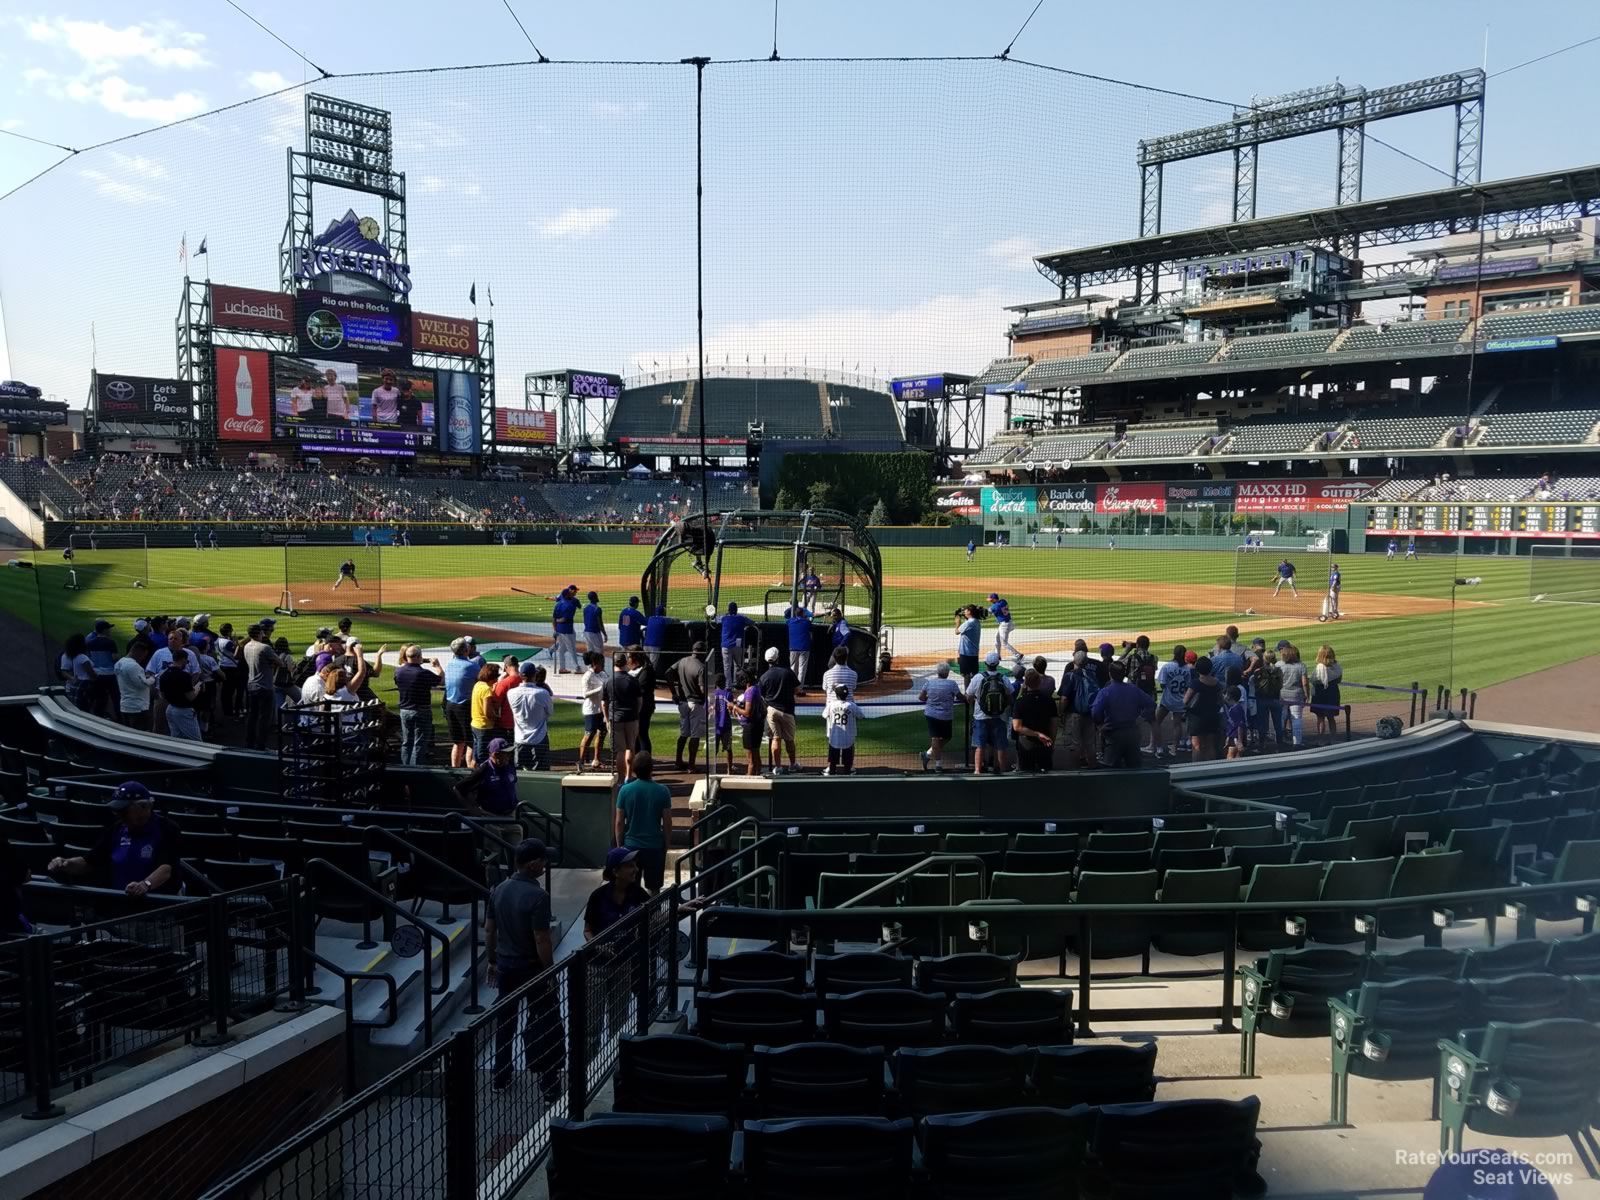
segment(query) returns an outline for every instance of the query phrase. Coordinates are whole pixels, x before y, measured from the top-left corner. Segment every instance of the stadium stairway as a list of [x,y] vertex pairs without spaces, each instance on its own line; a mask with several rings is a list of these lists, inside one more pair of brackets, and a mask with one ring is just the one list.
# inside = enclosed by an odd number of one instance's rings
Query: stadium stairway
[[818,397],[820,420],[820,427],[825,437],[831,437],[833,433],[833,424],[826,383],[818,381],[816,385]]
[[696,380],[689,380],[686,384],[683,402],[680,411],[676,436],[682,437],[690,434],[691,420],[697,400]]

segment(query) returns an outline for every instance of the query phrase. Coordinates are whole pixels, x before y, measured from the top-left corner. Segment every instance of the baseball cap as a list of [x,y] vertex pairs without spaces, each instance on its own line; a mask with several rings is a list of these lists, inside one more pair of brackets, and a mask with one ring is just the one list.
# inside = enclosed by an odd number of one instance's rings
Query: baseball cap
[[546,855],[546,847],[542,840],[535,838],[528,838],[518,843],[514,851],[514,860],[517,865],[522,865],[527,863],[544,859]]
[[1198,658],[1197,651],[1190,650],[1186,651],[1184,660],[1186,664],[1193,664],[1197,662]]
[[138,632],[144,632],[149,629],[150,623],[146,619],[140,618],[134,622],[133,628]]
[[320,627],[316,633],[317,640],[327,640],[333,636],[333,629],[330,627]]
[[988,597],[991,600],[998,600],[999,598],[998,593],[991,592]]
[[1251,642],[1252,647],[1260,647],[1264,648],[1266,644],[1264,638],[1260,637],[1254,637]]
[[587,599],[592,603],[597,603],[599,598],[597,592],[593,591],[589,591],[587,594]]
[[640,602],[640,598],[637,596],[629,596],[629,602],[630,606],[637,606]]
[[779,653],[776,647],[769,647],[765,653],[764,657],[766,662],[776,662],[779,657]]
[[564,590],[576,593],[579,589],[578,585],[570,582]]
[[1281,650],[1292,645],[1292,643],[1287,639],[1280,639],[1277,643],[1275,649]]
[[468,645],[475,646],[475,639],[473,635],[469,634],[466,634],[461,637],[461,641]]
[[101,618],[94,621],[94,630],[99,631],[108,630],[114,627],[111,621]]
[[998,653],[994,651],[990,651],[986,656],[985,661],[988,666],[997,667],[1000,662],[1000,657]]
[[637,859],[638,850],[624,847],[615,847],[606,852],[605,869],[612,870],[619,866]]
[[537,669],[536,665],[531,657],[522,661],[519,667],[519,673],[525,677],[533,677]]
[[116,788],[107,806],[114,812],[122,812],[135,803],[151,801],[151,794],[147,786],[138,781],[125,781]]
[[180,616],[175,623],[179,628],[188,628],[191,624],[190,618],[186,616]]
[[847,686],[843,684],[835,685],[834,691],[834,695],[838,700],[847,700],[849,695],[849,690]]
[[277,622],[274,617],[268,616],[269,617],[262,618],[259,623],[264,628],[274,628]]
[[509,747],[507,741],[502,738],[495,738],[490,740],[487,746],[487,752],[491,755],[507,750]]
[[192,620],[192,623],[197,626],[208,624],[211,616],[209,613],[202,612],[195,615]]
[[331,652],[323,651],[318,654],[314,661],[314,666],[316,671],[320,672],[333,662],[334,656]]
[[1102,655],[1113,653],[1115,648],[1110,642],[1102,642],[1099,647],[1099,653]]

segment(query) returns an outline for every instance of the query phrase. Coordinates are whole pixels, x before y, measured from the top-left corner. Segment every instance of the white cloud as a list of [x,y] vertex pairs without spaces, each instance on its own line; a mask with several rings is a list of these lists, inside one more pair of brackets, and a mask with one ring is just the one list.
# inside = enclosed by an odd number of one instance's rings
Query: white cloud
[[569,207],[554,217],[545,219],[539,223],[541,236],[548,238],[583,238],[592,236],[608,227],[618,215],[619,210],[611,207],[589,207],[583,208]]
[[20,128],[25,123],[19,118],[9,118],[0,122],[0,129],[7,130],[15,130]]
[[[849,371],[887,376],[929,370],[932,363],[950,370],[976,371],[1003,350],[1007,315],[1002,306],[1016,299],[1011,292],[988,288],[966,295],[941,295],[897,309],[858,308],[821,310],[797,317],[722,325],[707,333],[706,347],[708,369],[724,363],[760,365],[764,356],[768,370],[811,368]],[[691,344],[660,350],[641,350],[628,356],[637,369],[649,372],[651,362],[681,363],[695,352]]]
[[33,84],[50,81],[56,78],[53,72],[40,67],[29,67],[23,71],[22,78],[25,83]]
[[474,181],[454,182],[438,175],[425,175],[416,180],[413,189],[416,193],[430,194],[446,192],[452,192],[464,198],[476,198],[482,195],[482,185]]
[[589,112],[596,116],[608,118],[616,118],[632,115],[640,114],[648,110],[648,104],[642,101],[624,102],[598,100],[591,103]]
[[1034,269],[1033,255],[1039,251],[1039,247],[1028,239],[1020,236],[1014,236],[995,241],[985,248],[985,253],[989,258],[997,260],[1014,269],[1023,270],[1030,270]]
[[26,34],[33,41],[56,46],[78,57],[89,72],[96,74],[108,74],[127,62],[140,62],[155,68],[188,70],[208,65],[208,60],[198,47],[204,43],[204,35],[181,30],[169,23],[146,25],[137,24],[118,29],[103,22],[56,18],[50,21],[36,20],[26,25]]
[[418,179],[415,186],[415,191],[423,193],[434,193],[443,189],[446,181],[441,177],[434,175],[425,175]]
[[148,179],[166,178],[168,172],[164,165],[157,160],[142,156],[128,155],[113,151],[111,156],[116,165],[124,171]]
[[133,84],[114,74],[87,84],[76,81],[67,84],[66,96],[80,102],[92,102],[112,113],[130,118],[165,123],[195,115],[205,110],[206,103],[203,97],[193,92],[183,91],[167,97],[149,96],[147,88]]
[[139,205],[165,201],[165,196],[128,180],[120,179],[99,170],[87,169],[80,171],[81,177],[94,183],[98,194],[111,200],[132,205]]
[[291,85],[291,81],[275,70],[259,70],[250,72],[246,78],[246,83],[250,89],[262,93],[269,93],[279,91]]

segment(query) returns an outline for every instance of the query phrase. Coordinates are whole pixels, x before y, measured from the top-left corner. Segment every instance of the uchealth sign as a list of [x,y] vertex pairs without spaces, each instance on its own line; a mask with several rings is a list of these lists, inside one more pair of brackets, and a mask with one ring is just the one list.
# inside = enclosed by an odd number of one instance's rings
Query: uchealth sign
[[1037,507],[1040,512],[1056,513],[1071,512],[1087,513],[1096,511],[1095,485],[1040,486],[1037,493]]
[[501,444],[540,445],[553,445],[556,441],[556,413],[543,411],[495,408],[496,441]]
[[291,297],[283,293],[215,284],[210,284],[211,322],[214,326],[274,333],[291,333],[294,329],[294,303]]
[[1024,515],[1036,513],[1036,489],[1031,486],[1010,487],[982,487],[981,492],[981,502],[983,513],[989,515]]
[[1107,514],[1143,513],[1157,514],[1166,512],[1166,485],[1158,483],[1141,483],[1137,484],[1121,484],[1097,485],[1095,512]]
[[412,311],[411,317],[413,350],[464,357],[476,357],[478,353],[478,335],[475,321],[470,319],[452,318]]
[[1274,480],[1237,482],[1234,509],[1240,512],[1342,512],[1347,510],[1351,501],[1359,498],[1371,490],[1376,481],[1369,479],[1344,479],[1340,480]]
[[267,441],[270,435],[267,417],[273,402],[273,390],[269,356],[265,351],[218,348],[216,354],[215,390],[219,440],[238,441]]

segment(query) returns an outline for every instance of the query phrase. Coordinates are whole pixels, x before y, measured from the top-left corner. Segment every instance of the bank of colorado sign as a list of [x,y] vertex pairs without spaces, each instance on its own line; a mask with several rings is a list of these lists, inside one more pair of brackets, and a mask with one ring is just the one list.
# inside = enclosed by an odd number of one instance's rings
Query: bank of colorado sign
[[1067,485],[1063,486],[1043,486],[1038,489],[1037,504],[1039,512],[1057,513],[1072,512],[1087,513],[1096,511],[1095,485]]
[[1166,484],[1122,484],[1098,485],[1095,511],[1104,514],[1158,514],[1166,512]]
[[1290,513],[1347,511],[1351,501],[1361,497],[1371,490],[1376,481],[1368,479],[1301,481],[1290,480],[1240,481],[1236,484],[1235,510],[1241,512],[1275,512]]

